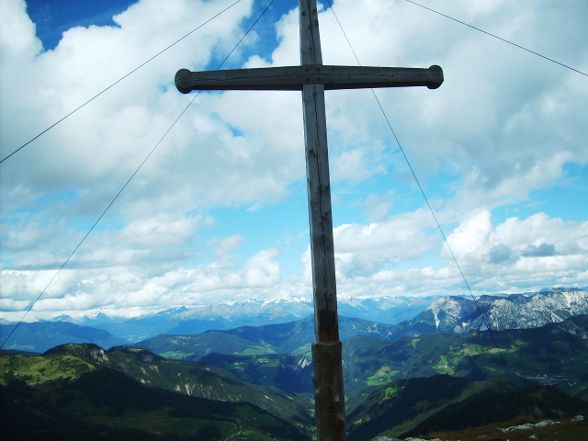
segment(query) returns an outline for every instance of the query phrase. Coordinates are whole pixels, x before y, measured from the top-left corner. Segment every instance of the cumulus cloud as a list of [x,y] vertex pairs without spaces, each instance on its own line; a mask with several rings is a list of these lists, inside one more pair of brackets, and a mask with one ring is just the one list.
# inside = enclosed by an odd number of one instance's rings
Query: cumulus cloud
[[[96,203],[120,186],[173,120],[188,98],[179,94],[172,86],[173,76],[178,67],[204,68],[218,52],[222,53],[238,39],[242,20],[251,13],[252,1],[244,1],[193,35],[198,40],[186,39],[100,98],[32,145],[3,170],[3,191],[23,186],[42,194],[74,187]],[[85,100],[103,87],[138,65],[179,36],[219,10],[221,2],[191,2],[175,0],[164,5],[155,1],[140,1],[113,19],[119,26],[102,26],[78,27],[67,30],[55,50],[38,53],[39,46],[31,45],[27,53],[14,46],[24,38],[2,38],[8,47],[4,53],[18,53],[18,64],[10,56],[4,57],[2,68],[2,124],[3,130],[2,149],[4,153]],[[144,168],[135,185],[138,189],[129,201],[138,203],[143,198],[159,202],[160,206],[179,206],[191,198],[196,201],[209,202],[202,194],[216,200],[225,192],[210,194],[202,182],[218,170],[216,162],[239,147],[239,139],[231,136],[228,126],[210,119],[207,113],[196,111],[191,124],[185,124],[170,134],[165,147]],[[6,20],[29,21],[29,26],[18,27],[16,31],[34,40],[34,27],[25,15],[24,2],[6,2],[19,4],[20,8],[12,7],[2,15],[13,14]],[[178,180],[177,163],[192,164],[191,172]],[[199,133],[200,121],[217,126],[218,132]],[[236,196],[227,192],[225,197],[234,200]],[[203,152],[219,153],[204,157]],[[25,119],[24,114],[36,117]],[[251,175],[246,182],[255,180]]]
[[[457,202],[472,210],[482,199],[493,205],[524,200],[531,191],[548,186],[563,175],[563,166],[569,161],[585,165],[588,160],[587,127],[577,122],[588,119],[588,110],[584,104],[588,96],[585,79],[577,74],[547,63],[488,37],[403,2],[397,2],[394,7],[377,7],[371,4],[360,5],[351,1],[338,1],[335,5],[339,17],[364,64],[428,66],[433,63],[443,65],[446,82],[437,90],[383,90],[378,92],[386,109],[419,173],[425,176],[443,168],[453,170],[466,177],[457,191]],[[454,2],[430,2],[433,6],[525,45],[562,59],[586,71],[588,55],[586,28],[579,23],[588,17],[588,6],[580,1],[571,2],[547,14],[549,2],[508,2],[458,1]],[[380,137],[382,143],[393,144],[374,105],[349,105],[349,95],[333,94],[336,104],[347,108],[353,122],[348,126],[371,134],[372,143]],[[328,62],[354,64],[354,60],[328,10],[320,16]],[[547,37],[545,29],[558,28],[558,38]],[[367,92],[365,100],[373,101]]]
[[[514,291],[528,289],[540,289],[552,285],[556,280],[559,285],[583,285],[588,283],[588,275],[585,270],[588,264],[588,222],[565,221],[540,213],[524,218],[513,217],[495,224],[489,211],[481,211],[465,219],[448,234],[448,243],[474,292]],[[396,244],[392,237],[388,243],[391,247],[388,253],[381,252],[385,247],[375,247],[377,254],[370,253],[369,249],[374,243],[364,239],[376,227],[356,225],[355,229],[358,233],[346,238],[346,247],[336,247],[339,292],[345,296],[447,293],[464,292],[465,284],[446,246],[435,239],[435,235],[399,235]],[[442,261],[428,264],[421,260],[439,249]],[[361,259],[367,259],[371,264],[370,271],[358,272],[358,268],[366,268]],[[390,265],[400,261],[404,264],[398,266]],[[354,248],[356,253],[345,252]],[[337,245],[339,237],[335,235]]]
[[274,248],[270,250],[264,250],[251,257],[246,263],[244,267],[246,272],[245,275],[245,285],[249,287],[253,287],[274,286],[280,279],[280,269],[279,264],[274,260],[278,253]]
[[515,262],[518,258],[517,256],[509,246],[499,243],[491,248],[488,253],[488,260],[490,263],[499,264],[510,263]]
[[[448,243],[463,267],[481,289],[486,289],[490,286],[504,286],[510,283],[514,285],[531,281],[535,284],[549,285],[549,280],[556,280],[568,283],[585,283],[584,269],[588,263],[588,222],[564,221],[558,218],[552,218],[541,212],[523,219],[512,217],[496,225],[492,224],[490,212],[484,211],[473,215],[458,226],[448,237]],[[448,257],[448,252],[445,247],[443,254]]]
[[351,273],[355,274],[367,272],[372,273],[385,264],[402,262],[423,256],[432,249],[436,242],[436,237],[425,230],[432,224],[429,214],[423,210],[418,211],[395,216],[384,221],[371,223],[366,225],[358,224],[346,224],[336,227],[334,231],[337,270],[339,274]]
[[542,257],[553,256],[556,254],[555,250],[555,245],[551,244],[542,243],[538,245],[530,245],[522,252],[522,256],[527,257]]
[[[35,306],[30,318],[41,317],[62,311],[74,316],[100,311],[105,311],[119,315],[135,315],[146,311],[192,304],[212,304],[225,301],[244,300],[252,298],[273,298],[281,278],[280,266],[276,259],[278,253],[274,248],[257,252],[241,265],[222,261],[213,261],[207,264],[190,267],[171,268],[154,273],[124,265],[101,268],[77,268],[64,270],[49,290]],[[45,287],[55,271],[1,270],[3,296],[0,300],[0,308],[4,311],[3,316],[9,319],[19,319],[22,312]]]

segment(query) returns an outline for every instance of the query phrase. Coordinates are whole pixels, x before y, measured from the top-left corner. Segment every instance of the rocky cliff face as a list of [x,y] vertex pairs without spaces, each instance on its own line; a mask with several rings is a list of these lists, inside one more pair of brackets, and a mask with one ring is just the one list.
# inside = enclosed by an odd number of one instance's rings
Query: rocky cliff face
[[412,320],[403,323],[404,326],[431,332],[448,332],[463,333],[472,330],[485,330],[489,327],[496,330],[507,329],[519,329],[539,327],[551,323],[559,323],[572,316],[583,314],[588,314],[588,291],[577,289],[553,289],[548,291],[527,295],[520,294],[504,296],[482,296],[475,302],[470,298],[452,296],[439,299],[431,304],[427,309]]

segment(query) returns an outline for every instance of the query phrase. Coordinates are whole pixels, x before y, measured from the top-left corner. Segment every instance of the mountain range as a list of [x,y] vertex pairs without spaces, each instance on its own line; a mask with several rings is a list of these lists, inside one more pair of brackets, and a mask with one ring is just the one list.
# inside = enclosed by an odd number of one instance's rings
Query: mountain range
[[[193,418],[225,422],[216,428],[221,432],[229,415],[248,417],[242,421],[249,421],[249,426],[258,427],[257,421],[276,420],[273,424],[279,429],[274,435],[286,429],[300,438],[311,422],[306,402],[275,388],[247,384],[230,374],[211,367],[200,367],[190,363],[165,359],[143,350],[134,348],[118,347],[107,350],[94,345],[82,344],[67,344],[52,349],[41,355],[23,354],[5,354],[0,357],[0,383],[2,387],[2,405],[16,404],[15,409],[22,405],[26,409],[33,402],[38,412],[47,417],[69,415],[72,410],[81,411],[83,423],[98,422],[111,426],[118,419],[153,418],[148,415],[153,412],[164,420],[168,404],[173,411],[170,417],[177,413],[178,402],[182,408],[192,403],[196,410],[217,408],[217,403],[226,403],[228,414],[203,411],[205,418],[192,412]],[[142,413],[144,405],[137,407],[137,399],[153,399],[153,406],[148,408],[145,415],[133,415]],[[101,406],[113,408],[111,412],[104,413],[95,401],[106,400]],[[181,395],[195,400],[179,400],[172,397]],[[136,397],[128,397],[125,391],[135,393]],[[235,425],[239,418],[227,420]],[[136,428],[130,420],[127,428]],[[18,394],[18,398],[11,401],[12,394]],[[59,399],[50,399],[50,394],[54,394]],[[37,399],[49,400],[43,404]],[[171,427],[169,433],[177,433]],[[92,411],[99,416],[98,421]]]
[[[292,440],[312,438],[312,361],[308,350],[314,338],[314,321],[312,315],[288,322],[201,332],[197,334],[162,334],[131,344],[106,331],[66,322],[23,323],[14,341],[29,351],[40,351],[43,346],[65,339],[76,341],[90,339],[101,340],[109,349],[94,344],[72,343],[58,345],[41,354],[10,352],[0,353],[0,392],[3,432],[7,439],[138,439],[155,440],[210,439]],[[480,297],[477,305],[464,297],[439,298],[409,320],[394,324],[341,316],[340,321],[341,338],[344,343],[344,375],[349,440],[414,436],[435,432],[458,431],[519,418],[529,422],[542,418],[570,418],[588,411],[588,314],[580,314],[585,310],[587,293],[583,290],[552,290],[526,295]],[[582,426],[569,424],[572,433]],[[483,321],[480,310],[488,314]],[[22,426],[28,428],[21,437]]]
[[[310,346],[314,339],[314,319],[311,315],[304,319],[286,323],[260,326],[245,326],[229,330],[215,331],[208,331],[193,335],[172,335],[164,334],[136,343],[136,346],[144,348],[166,357],[183,359],[188,358],[195,360],[211,353],[221,354],[248,355],[287,353],[308,355],[310,351]],[[345,341],[353,337],[362,335],[382,339],[391,337],[394,326],[355,318],[340,317],[339,322],[341,339]]]
[[[129,342],[122,338],[114,336],[105,330],[89,326],[84,326],[68,322],[40,321],[39,322],[29,323],[23,322],[18,327],[7,342],[3,349],[25,351],[41,353],[55,346],[66,343],[92,343],[107,348],[112,346],[129,344]],[[0,337],[4,340],[13,329],[16,324],[0,324]]]
[[[584,289],[552,289],[536,293],[482,296],[475,300],[462,296],[382,298],[351,300],[339,304],[342,332],[347,333],[345,318],[365,320],[387,330],[386,339],[392,340],[405,336],[414,336],[427,333],[444,332],[464,333],[472,330],[529,328],[560,321],[575,315],[588,313],[588,291]],[[171,335],[192,335],[214,330],[219,331],[291,322],[310,317],[313,308],[309,302],[296,299],[265,302],[253,301],[229,305],[221,304],[209,307],[176,308],[145,316],[129,319],[113,318],[100,313],[92,317],[86,317],[74,323],[71,317],[61,316],[52,321],[44,321],[33,323],[22,323],[4,348],[40,352],[59,344],[74,342],[94,343],[104,347],[146,341],[162,334]],[[0,324],[0,336],[4,337],[11,331],[14,324]],[[313,340],[306,339],[299,344],[306,344]],[[407,319],[398,322],[401,317]]]
[[[314,308],[311,299],[293,298],[266,301],[256,300],[200,306],[182,307],[169,309],[152,314],[128,319],[113,317],[100,313],[93,316],[74,319],[66,315],[57,316],[53,321],[65,321],[106,330],[112,334],[128,341],[137,342],[163,333],[172,334],[194,334],[210,330],[225,330],[243,326],[257,326],[283,323],[300,319],[313,314]],[[405,296],[359,299],[339,299],[338,309],[340,315],[352,318],[358,318],[390,324],[395,324],[414,317],[429,306],[436,296],[415,297]]]
[[483,331],[489,328],[494,330],[532,328],[542,326],[549,323],[557,323],[575,315],[588,314],[588,292],[584,289],[554,289],[529,295],[519,294],[513,294],[506,296],[491,296],[485,295],[474,298],[455,296],[444,297],[436,300],[414,318],[401,323],[396,329],[395,336],[399,335],[438,332],[448,332],[463,333],[474,330]]
[[[417,336],[405,336],[392,340],[386,339],[390,328],[372,328],[373,323],[357,319],[346,319],[347,328],[353,330],[344,335],[344,371],[346,392],[351,407],[365,398],[371,389],[397,380],[443,374],[455,375],[473,380],[485,380],[500,373],[504,376],[508,373],[526,381],[544,385],[554,385],[567,392],[588,400],[588,315],[580,315],[555,324],[551,324],[538,328],[495,331],[474,331],[467,333],[430,333]],[[269,325],[252,329],[242,327],[232,331],[212,331],[193,336],[162,336],[143,342],[143,347],[155,352],[224,369],[249,382],[281,388],[290,393],[308,393],[312,392],[311,373],[311,358],[307,350],[312,339],[311,328],[312,322],[308,319],[281,325]]]
[[[141,348],[117,347],[107,350],[94,345],[70,344],[56,347],[41,355],[12,353],[0,355],[0,396],[3,408],[2,423],[7,439],[108,439],[224,439],[231,436],[263,441],[270,439],[307,439],[312,436],[312,404],[310,390],[310,362],[304,353],[283,353],[244,355],[209,353],[194,362],[165,359]],[[383,437],[422,435],[436,431],[456,430],[520,418],[532,421],[541,418],[567,418],[588,412],[588,314],[538,328],[495,331],[474,331],[466,333],[428,333],[417,337],[405,336],[393,341],[382,339],[387,333],[366,332],[365,321],[349,318],[353,332],[347,336],[344,355],[349,440],[362,440]],[[227,334],[245,341],[267,340],[269,346],[279,340],[273,324],[259,328],[242,328]],[[291,322],[290,332],[298,325],[299,336],[307,335],[303,321]],[[25,419],[30,419],[25,436],[17,436]],[[282,350],[298,347],[298,336]],[[211,338],[210,343],[222,346],[222,340]],[[288,333],[285,325],[280,332]]]
[[119,372],[108,369],[96,369],[69,381],[53,381],[38,385],[30,385],[20,382],[12,382],[5,386],[0,386],[0,398],[2,402],[1,422],[3,439],[10,440],[127,440],[144,440],[173,441],[193,439],[209,440],[230,439],[246,439],[258,441],[279,440],[308,440],[308,435],[289,422],[274,416],[251,404],[211,400],[183,395],[158,388],[148,387]]

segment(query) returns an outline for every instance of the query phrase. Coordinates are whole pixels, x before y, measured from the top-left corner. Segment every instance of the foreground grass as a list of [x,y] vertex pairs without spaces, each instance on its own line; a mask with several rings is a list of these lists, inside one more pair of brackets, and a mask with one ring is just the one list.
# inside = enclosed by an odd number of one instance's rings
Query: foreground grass
[[503,432],[498,428],[505,428],[527,423],[536,423],[539,421],[520,418],[509,422],[497,423],[490,425],[458,431],[446,432],[435,432],[422,437],[425,439],[439,439],[445,441],[453,440],[468,441],[527,441],[531,440],[546,441],[581,441],[588,440],[588,418],[581,421],[577,421],[570,419],[555,420],[553,425],[545,427],[534,427],[530,429]]

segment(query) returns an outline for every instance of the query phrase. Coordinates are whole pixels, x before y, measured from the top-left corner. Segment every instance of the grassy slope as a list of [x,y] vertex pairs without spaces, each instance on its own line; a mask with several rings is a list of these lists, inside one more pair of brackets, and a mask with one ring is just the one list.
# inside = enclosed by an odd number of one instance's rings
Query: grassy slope
[[[352,340],[347,344],[345,358],[346,393],[350,396],[349,402],[352,408],[360,401],[368,396],[372,388],[400,379],[445,374],[465,377],[471,379],[485,379],[505,374],[505,360],[509,369],[521,378],[547,385],[555,385],[564,391],[576,396],[588,398],[588,339],[584,338],[588,325],[587,316],[579,316],[561,325],[549,325],[542,328],[494,332],[493,336],[499,345],[498,350],[487,332],[475,333],[465,335],[449,334],[431,334],[408,338],[385,344],[375,342],[371,344],[365,340],[356,343]],[[578,324],[579,331],[570,332],[569,323]]]
[[[582,337],[588,328],[587,317],[579,316],[560,325],[552,325],[535,329],[501,331],[493,334],[499,346],[498,350],[487,332],[478,332],[464,335],[452,334],[430,334],[401,339],[392,343],[359,334],[345,341],[343,354],[345,365],[345,386],[348,408],[350,412],[377,387],[403,379],[444,374],[465,377],[472,380],[482,380],[505,374],[504,359],[512,370],[521,377],[546,384],[553,384],[565,391],[579,397],[588,398],[588,340]],[[236,376],[257,384],[275,386],[291,393],[308,393],[312,391],[310,379],[312,367],[307,365],[309,358],[304,355],[286,354],[270,354],[243,356],[210,353],[205,357],[194,356],[189,358],[230,371]],[[245,327],[235,331],[238,335],[220,333],[225,337],[230,336],[231,341],[245,341],[247,345],[270,344],[274,351],[278,350],[273,339],[285,338],[288,347],[296,347],[306,332],[303,321],[296,324],[301,329],[280,325],[258,328]],[[276,331],[271,340],[260,340],[267,334],[268,329]],[[288,339],[282,335],[288,328],[295,334]],[[230,352],[234,349],[228,346],[225,352]],[[243,353],[243,347],[239,347],[237,353]],[[578,329],[570,331],[570,324]]]
[[408,429],[407,424],[422,420],[430,413],[443,406],[446,402],[459,396],[468,387],[469,382],[464,379],[445,376],[436,376],[434,377],[404,380],[391,385],[377,388],[353,411],[348,415],[349,440],[355,440],[370,439],[376,435],[395,426],[397,433],[402,433]]
[[[588,339],[582,338],[588,327],[586,317],[579,316],[561,325],[552,325],[536,329],[501,331],[493,334],[500,348],[494,348],[494,343],[487,332],[475,333],[465,335],[451,334],[431,334],[401,339],[392,343],[362,335],[355,336],[344,343],[345,385],[348,407],[351,411],[377,387],[402,379],[443,374],[466,377],[471,380],[481,380],[505,374],[504,359],[512,370],[522,378],[545,384],[552,384],[575,396],[588,398]],[[204,363],[222,368],[249,382],[275,386],[292,393],[311,392],[311,366],[306,365],[310,358],[303,355],[268,354],[253,356],[220,355],[212,353],[201,359]],[[266,334],[263,329],[240,328],[238,340],[245,336],[254,339]],[[566,328],[570,323],[578,328],[578,332]],[[272,325],[272,329],[282,330],[278,325]],[[299,343],[295,337],[293,341],[292,347]],[[197,355],[189,359],[201,360]]]
[[206,368],[189,363],[165,359],[143,350],[116,348],[106,351],[94,345],[65,345],[53,349],[43,356],[7,355],[0,356],[0,384],[6,384],[15,380],[23,381],[29,385],[35,385],[57,380],[73,380],[81,377],[84,373],[106,368],[118,371],[143,384],[187,395],[214,400],[234,402],[247,402],[263,409],[302,428],[307,427],[311,422],[306,403],[302,404],[293,396],[273,388],[250,385],[227,374],[223,375]]
[[270,345],[266,343],[244,339],[238,336],[232,335],[222,331],[208,331],[201,334],[191,335],[169,335],[163,334],[143,341],[134,346],[145,348],[166,358],[183,359],[190,357],[202,357],[210,353],[232,354],[243,355],[250,355],[274,353],[275,349]]
[[368,439],[380,434],[394,436],[423,435],[433,431],[462,429],[468,427],[474,427],[494,422],[511,420],[514,416],[524,416],[534,418],[558,418],[588,412],[588,403],[553,388],[538,386],[516,385],[501,379],[479,382],[470,382],[466,379],[452,377],[445,375],[438,375],[433,377],[412,379],[398,382],[394,384],[378,388],[359,406],[349,416],[350,441]]
[[[194,335],[161,335],[139,342],[136,346],[148,349],[158,354],[176,358],[185,358],[190,357],[194,359],[213,353],[240,355],[255,355],[279,353],[305,354],[310,352],[310,344],[315,340],[314,333],[314,323],[312,317],[293,322],[253,327],[246,326],[224,331],[209,331]],[[364,335],[383,339],[390,335],[393,327],[389,325],[344,317],[340,317],[341,340],[345,341],[356,336]]]
[[198,359],[198,362],[208,366],[215,366],[231,372],[237,377],[249,383],[277,387],[289,393],[300,394],[312,393],[313,389],[311,378],[312,372],[311,357],[304,355],[276,354],[266,354],[258,356],[250,356],[215,354],[209,354],[208,356]]
[[571,396],[555,388],[535,385],[529,386],[518,386],[497,379],[479,384],[474,393],[469,390],[457,400],[449,404],[408,431],[403,435],[419,435],[441,430],[455,430],[484,425],[491,423],[508,421],[515,417],[538,418],[559,418],[568,417],[588,412],[588,402]]
[[306,435],[290,424],[250,404],[212,401],[178,394],[145,386],[116,371],[103,368],[82,374],[76,379],[68,381],[49,381],[32,387],[16,380],[7,386],[0,387],[0,395],[3,403],[2,422],[4,439],[25,439],[29,440],[56,439],[183,439],[188,436],[192,439],[217,439],[236,435],[245,431],[252,433],[251,439],[263,441],[270,439],[305,439]]
[[535,424],[540,421],[546,421],[526,418],[519,418],[499,424],[493,424],[456,431],[442,432],[435,432],[427,435],[427,439],[433,439],[471,441],[489,440],[498,441],[527,441],[535,439],[541,441],[580,441],[585,439],[588,432],[588,418],[582,421],[578,421],[573,418],[567,418],[559,420],[553,420],[544,426],[534,427],[527,429],[507,431],[499,430],[527,423]]
[[[11,349],[22,350],[41,353],[55,346],[66,343],[90,343],[97,344],[103,347],[108,347],[125,344],[125,340],[114,336],[105,330],[87,326],[83,326],[66,322],[37,322],[33,323],[22,323],[19,327],[18,332],[13,334],[5,349]],[[0,336],[5,337],[12,329],[14,325],[0,325]]]
[[83,373],[90,372],[96,369],[94,365],[87,362],[77,357],[69,355],[59,356],[43,356],[14,354],[15,355],[0,355],[0,385],[6,385],[15,380],[19,380],[29,385],[35,385],[44,383],[49,381],[64,380],[71,380],[79,378]]

